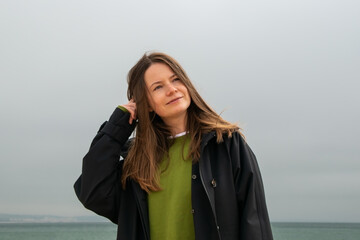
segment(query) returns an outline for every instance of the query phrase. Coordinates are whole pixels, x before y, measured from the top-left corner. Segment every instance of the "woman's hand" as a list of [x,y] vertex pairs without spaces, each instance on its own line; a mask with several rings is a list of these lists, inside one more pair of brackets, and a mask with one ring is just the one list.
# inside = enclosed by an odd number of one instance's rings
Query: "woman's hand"
[[132,98],[127,104],[121,105],[123,107],[127,109],[130,114],[129,123],[130,124],[132,124],[133,121],[137,119],[136,114],[136,104],[134,100]]

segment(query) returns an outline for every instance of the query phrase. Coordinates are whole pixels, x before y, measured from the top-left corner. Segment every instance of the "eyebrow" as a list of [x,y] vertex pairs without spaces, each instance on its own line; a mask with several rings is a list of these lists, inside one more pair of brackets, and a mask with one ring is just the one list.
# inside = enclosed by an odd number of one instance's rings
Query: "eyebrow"
[[[159,80],[161,81],[157,81],[151,84],[150,87],[150,89],[153,85],[161,83],[163,81]],[[171,79],[178,76],[175,74],[172,75],[168,78]]]

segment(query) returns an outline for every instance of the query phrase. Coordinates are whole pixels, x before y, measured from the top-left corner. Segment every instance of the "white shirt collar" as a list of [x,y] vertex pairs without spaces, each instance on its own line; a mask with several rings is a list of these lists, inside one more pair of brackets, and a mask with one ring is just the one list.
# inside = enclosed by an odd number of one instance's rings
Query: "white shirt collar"
[[172,138],[177,138],[185,135],[189,132],[185,131],[180,133],[179,133],[174,136],[170,136],[169,138],[171,139]]

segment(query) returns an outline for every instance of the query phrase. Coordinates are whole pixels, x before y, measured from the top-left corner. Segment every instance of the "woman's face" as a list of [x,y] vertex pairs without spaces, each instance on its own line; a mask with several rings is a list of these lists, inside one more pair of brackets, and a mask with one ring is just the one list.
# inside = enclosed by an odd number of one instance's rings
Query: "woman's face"
[[150,106],[150,111],[155,111],[156,114],[160,116],[165,123],[169,121],[179,120],[183,120],[185,121],[187,113],[187,109],[191,103],[191,99],[189,95],[188,91],[186,87],[183,83],[174,73],[168,65],[161,63],[153,63],[146,71],[144,75],[145,82],[148,89],[148,93],[147,95]]

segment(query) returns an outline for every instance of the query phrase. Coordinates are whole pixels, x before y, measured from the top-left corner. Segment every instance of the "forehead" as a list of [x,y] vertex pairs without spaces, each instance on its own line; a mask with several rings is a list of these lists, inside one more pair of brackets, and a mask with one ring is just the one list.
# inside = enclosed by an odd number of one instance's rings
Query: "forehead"
[[173,77],[174,73],[171,68],[167,65],[163,63],[154,63],[145,71],[144,78],[145,82],[148,86],[155,82],[166,80],[172,77]]

